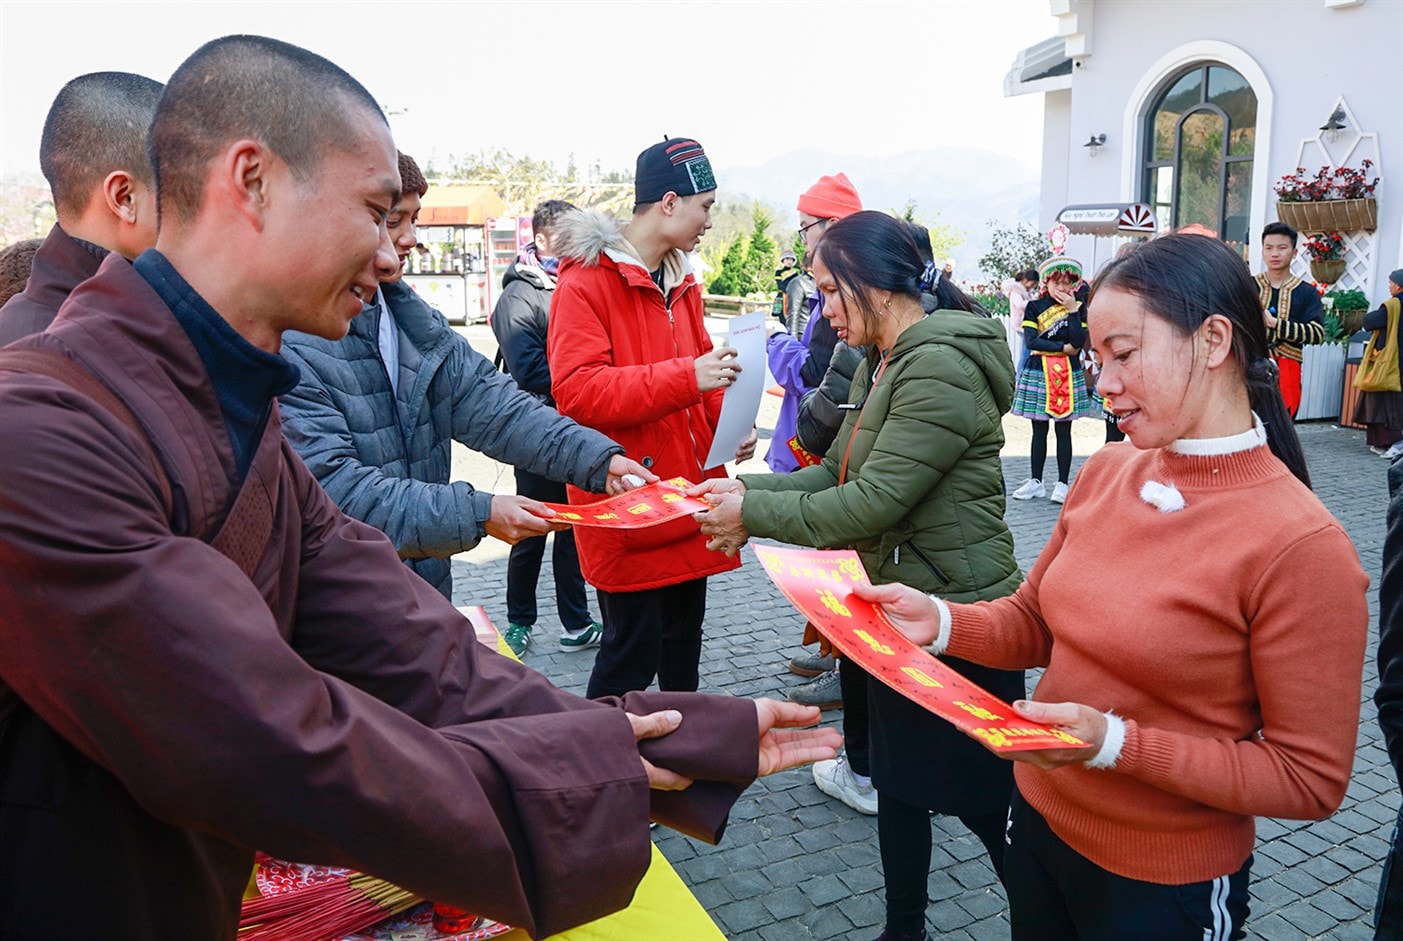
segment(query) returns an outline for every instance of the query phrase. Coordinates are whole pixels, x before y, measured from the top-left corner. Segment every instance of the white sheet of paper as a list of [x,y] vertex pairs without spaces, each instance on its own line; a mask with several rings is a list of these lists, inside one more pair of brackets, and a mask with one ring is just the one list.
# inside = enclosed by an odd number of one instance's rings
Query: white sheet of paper
[[725,345],[737,350],[736,362],[742,369],[732,385],[726,388],[716,431],[705,467],[709,469],[733,460],[737,449],[754,427],[765,386],[766,366],[766,319],[769,315],[766,310],[731,318]]

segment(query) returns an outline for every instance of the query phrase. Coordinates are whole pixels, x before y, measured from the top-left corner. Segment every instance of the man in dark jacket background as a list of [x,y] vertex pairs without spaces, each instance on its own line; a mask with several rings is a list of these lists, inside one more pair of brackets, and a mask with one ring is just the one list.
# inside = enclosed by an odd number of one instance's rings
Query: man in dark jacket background
[[155,180],[146,150],[146,133],[164,86],[143,76],[120,72],[98,72],[76,77],[61,89],[47,114],[40,144],[40,164],[54,199],[57,221],[34,257],[31,277],[26,289],[8,300],[0,310],[0,346],[46,328],[73,287],[92,276],[110,251],[131,260],[156,242]]
[[[554,409],[546,350],[548,318],[559,262],[551,245],[559,218],[578,209],[566,200],[548,200],[535,207],[532,220],[533,240],[503,275],[503,288],[490,319],[506,369],[522,390]],[[558,642],[561,650],[576,651],[599,646],[603,627],[591,618],[573,531],[567,527],[554,533],[553,572],[558,610],[563,629]],[[507,569],[507,605],[508,625],[504,638],[518,655],[528,647],[537,617],[537,586],[547,536],[529,536],[512,546]],[[555,503],[567,502],[566,485],[519,466],[514,469],[518,496]]]
[[551,480],[566,480],[592,492],[621,492],[624,473],[656,481],[656,476],[622,455],[623,448],[598,432],[577,425],[516,387],[401,280],[405,262],[416,243],[415,221],[428,185],[413,157],[398,155],[403,192],[386,220],[399,262],[343,338],[334,340],[290,330],[284,337],[283,355],[300,368],[301,382],[281,399],[286,435],[318,480],[343,511],[387,533],[406,563],[448,598],[452,593],[450,555],[472,548],[487,534],[509,543],[562,528],[540,502],[525,496],[485,493],[465,481],[450,481],[452,440]]

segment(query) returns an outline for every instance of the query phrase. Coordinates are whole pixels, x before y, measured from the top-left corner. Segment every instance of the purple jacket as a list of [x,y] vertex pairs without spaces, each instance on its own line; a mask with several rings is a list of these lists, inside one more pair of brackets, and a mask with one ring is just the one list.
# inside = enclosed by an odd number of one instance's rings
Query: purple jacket
[[804,394],[816,386],[807,383],[801,372],[809,355],[809,344],[813,334],[815,321],[821,316],[821,297],[815,294],[807,298],[810,314],[801,338],[797,340],[788,333],[776,333],[769,337],[767,344],[768,367],[777,382],[785,391],[769,448],[765,456],[766,463],[774,473],[790,473],[798,468],[799,463],[788,443],[795,436],[799,404]]
[[[731,804],[757,772],[755,707],[746,700],[690,694],[643,694],[593,702],[565,693],[529,669],[484,649],[448,601],[402,564],[386,536],[338,510],[284,439],[276,403],[241,490],[231,493],[232,452],[205,365],[175,317],[128,262],[114,255],[66,301],[49,331],[21,342],[58,351],[83,365],[130,407],[172,485],[163,495],[140,438],[102,406],[49,377],[0,372],[0,438],[13,453],[0,467],[0,871],[10,875],[0,895],[0,935],[22,937],[81,935],[99,919],[103,938],[232,938],[255,847],[286,859],[357,868],[431,897],[546,936],[626,906],[649,861],[648,816],[705,839],[718,839]],[[673,735],[637,744],[621,706],[633,712],[679,708],[685,720]],[[639,754],[698,782],[685,792],[648,790]]]

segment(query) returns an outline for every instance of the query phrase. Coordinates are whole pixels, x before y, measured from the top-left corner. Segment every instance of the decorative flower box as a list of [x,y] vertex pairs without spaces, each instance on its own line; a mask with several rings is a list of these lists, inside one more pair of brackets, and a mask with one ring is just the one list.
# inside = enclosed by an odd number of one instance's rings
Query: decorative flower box
[[1341,199],[1318,201],[1277,201],[1277,214],[1279,220],[1302,232],[1342,231],[1375,231],[1377,227],[1377,202],[1374,197],[1353,199]]
[[1320,284],[1334,285],[1346,271],[1346,261],[1342,259],[1312,259],[1309,264],[1313,280]]

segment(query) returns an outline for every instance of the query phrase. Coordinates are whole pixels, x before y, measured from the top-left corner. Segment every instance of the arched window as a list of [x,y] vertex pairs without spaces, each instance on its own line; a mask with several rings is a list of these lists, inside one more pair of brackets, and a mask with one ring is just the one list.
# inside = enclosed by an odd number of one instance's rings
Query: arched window
[[1205,226],[1236,247],[1247,247],[1256,128],[1257,99],[1250,85],[1238,72],[1222,64],[1206,63],[1193,66],[1169,80],[1147,115],[1144,130],[1144,166],[1143,199],[1155,209],[1161,232],[1192,224]]

